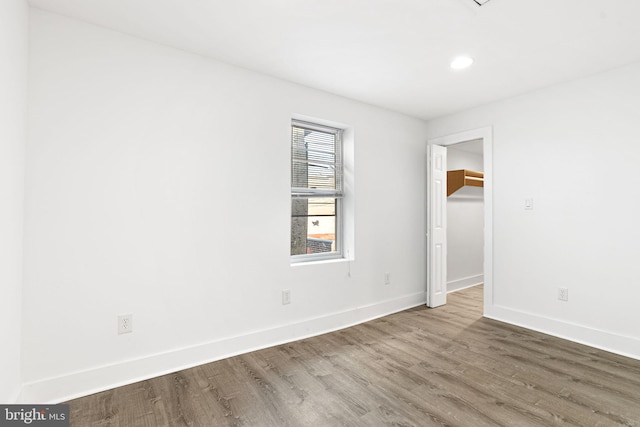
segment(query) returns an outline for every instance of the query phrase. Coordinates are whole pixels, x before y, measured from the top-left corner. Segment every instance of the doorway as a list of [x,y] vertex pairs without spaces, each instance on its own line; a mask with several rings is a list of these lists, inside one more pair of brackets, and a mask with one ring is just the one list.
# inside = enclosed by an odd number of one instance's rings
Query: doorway
[[474,141],[482,146],[484,176],[483,207],[483,252],[484,310],[493,303],[492,256],[492,181],[493,177],[492,168],[492,127],[486,127],[433,139],[428,141],[428,152],[427,173],[428,187],[427,201],[428,205],[427,214],[427,269],[427,305],[432,308],[446,303],[447,281],[447,252],[446,248],[447,234],[446,221],[442,223],[442,218],[446,216],[446,203],[441,202],[446,195],[441,181],[442,175],[438,168],[444,163],[446,170],[447,148],[454,145]]
[[[447,170],[452,172],[452,179],[448,182],[447,205],[447,293],[478,285],[483,283],[483,267],[484,251],[483,240],[484,216],[483,201],[484,197],[483,178],[478,177],[484,173],[483,154],[483,140],[475,140],[452,145],[447,147]],[[463,176],[462,171],[475,175],[467,177],[467,185],[457,181]],[[461,188],[454,187],[457,182]]]

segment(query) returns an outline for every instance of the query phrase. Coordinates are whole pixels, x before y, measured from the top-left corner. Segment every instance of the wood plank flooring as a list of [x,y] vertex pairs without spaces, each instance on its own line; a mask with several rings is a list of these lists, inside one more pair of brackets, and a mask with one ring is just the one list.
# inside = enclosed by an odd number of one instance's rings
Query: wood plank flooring
[[70,426],[400,426],[640,426],[640,361],[627,358],[481,317],[482,286],[449,294],[448,305],[435,309],[419,307],[336,332],[227,359],[70,401]]

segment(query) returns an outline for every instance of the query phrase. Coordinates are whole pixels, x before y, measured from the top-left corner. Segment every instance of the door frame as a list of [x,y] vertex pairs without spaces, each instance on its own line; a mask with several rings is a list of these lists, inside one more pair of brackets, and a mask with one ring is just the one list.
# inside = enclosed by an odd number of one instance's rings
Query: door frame
[[[493,167],[492,162],[493,130],[492,126],[488,126],[431,139],[427,140],[427,152],[428,154],[430,145],[450,146],[456,144],[475,140],[482,139],[483,145],[484,187],[484,260],[484,312],[490,311],[486,309],[493,305]],[[427,162],[427,188],[430,188],[432,176],[430,162]],[[432,236],[431,223],[431,218],[427,218],[428,236]],[[427,294],[429,291],[429,272],[427,272]],[[429,209],[427,209],[427,215],[429,215]]]

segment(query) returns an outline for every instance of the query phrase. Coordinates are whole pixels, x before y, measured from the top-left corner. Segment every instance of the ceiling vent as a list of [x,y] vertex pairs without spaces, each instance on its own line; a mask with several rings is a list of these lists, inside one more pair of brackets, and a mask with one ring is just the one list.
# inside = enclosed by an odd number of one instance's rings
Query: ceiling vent
[[479,6],[481,6],[485,4],[489,1],[491,0],[472,0]]

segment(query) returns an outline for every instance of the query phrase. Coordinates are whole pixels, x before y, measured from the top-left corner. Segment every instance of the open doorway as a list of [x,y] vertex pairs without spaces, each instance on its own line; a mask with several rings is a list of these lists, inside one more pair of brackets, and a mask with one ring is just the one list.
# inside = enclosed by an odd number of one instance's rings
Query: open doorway
[[[450,293],[484,283],[484,232],[484,195],[483,178],[472,179],[469,185],[464,185],[454,190],[448,182],[447,210],[447,292]],[[483,151],[483,142],[480,138],[472,141],[455,144],[447,147],[447,171],[465,171],[480,175],[484,174]]]
[[[436,307],[446,303],[448,263],[447,256],[448,252],[447,245],[448,235],[446,193],[443,187],[443,169],[450,170],[447,164],[448,150],[458,144],[469,143],[480,144],[482,153],[482,163],[484,175],[484,184],[482,210],[482,252],[483,260],[482,277],[473,278],[474,274],[466,276],[468,281],[462,280],[455,285],[462,288],[479,279],[483,281],[484,311],[493,303],[492,268],[492,178],[492,127],[486,127],[434,139],[428,141],[428,161],[427,170],[428,190],[427,201],[428,205],[427,214],[428,233],[427,256],[427,306]],[[464,275],[457,279],[465,279]]]

